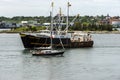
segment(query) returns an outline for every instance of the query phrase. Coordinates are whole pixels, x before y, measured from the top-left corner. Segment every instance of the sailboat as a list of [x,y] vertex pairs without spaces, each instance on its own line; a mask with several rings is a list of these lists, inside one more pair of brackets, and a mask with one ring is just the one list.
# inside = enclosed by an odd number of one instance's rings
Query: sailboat
[[53,3],[52,1],[52,6],[51,19],[51,27],[50,34],[51,38],[50,36],[51,44],[50,46],[48,50],[48,46],[47,48],[40,49],[42,48],[39,49],[39,48],[34,51],[33,51],[32,55],[34,56],[38,56],[49,55],[63,55],[63,54],[65,51],[65,49],[60,38],[61,37],[59,37],[61,45],[62,45],[63,49],[64,50],[61,50],[53,49],[53,43],[52,42],[54,41],[52,41],[53,27]]

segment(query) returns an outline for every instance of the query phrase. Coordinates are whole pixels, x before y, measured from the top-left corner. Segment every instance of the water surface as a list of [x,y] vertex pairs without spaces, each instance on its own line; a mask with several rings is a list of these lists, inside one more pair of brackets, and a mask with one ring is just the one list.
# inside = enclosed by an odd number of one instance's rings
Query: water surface
[[67,49],[65,53],[64,52],[64,57],[55,56],[53,57],[40,57],[32,56],[28,49],[24,49],[23,45],[20,38],[19,34],[0,34],[0,80],[120,80],[120,63],[119,65],[120,57],[120,35],[118,34],[93,34],[94,44],[95,45],[91,48],[83,48],[71,49]]

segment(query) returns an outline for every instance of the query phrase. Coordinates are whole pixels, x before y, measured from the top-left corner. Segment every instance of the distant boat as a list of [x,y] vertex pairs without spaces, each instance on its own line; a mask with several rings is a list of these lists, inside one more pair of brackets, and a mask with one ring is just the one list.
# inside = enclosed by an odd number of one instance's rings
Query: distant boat
[[[38,50],[33,51],[32,55],[34,56],[38,56],[49,55],[64,55],[62,54],[66,51],[65,50],[63,45],[60,38],[60,41],[62,46],[63,46],[63,50],[61,50],[53,49],[52,37],[53,25],[53,16],[52,18],[53,14],[51,13],[51,24],[50,37],[51,35],[50,40],[51,44],[50,47],[40,47],[36,49]],[[52,11],[53,13],[53,2],[52,4]]]

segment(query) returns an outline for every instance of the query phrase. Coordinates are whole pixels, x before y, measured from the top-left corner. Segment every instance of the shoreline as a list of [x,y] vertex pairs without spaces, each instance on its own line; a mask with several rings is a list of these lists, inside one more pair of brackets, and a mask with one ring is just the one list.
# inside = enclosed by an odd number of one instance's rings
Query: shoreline
[[[67,31],[71,33],[72,32],[80,32],[93,34],[120,34],[120,31]],[[0,31],[0,34],[5,33],[22,33],[20,32],[16,32],[12,31],[14,32],[10,31]],[[32,33],[34,32],[28,32],[28,33]],[[39,32],[35,32],[34,33],[38,33]],[[24,32],[23,31],[23,33],[24,33]],[[27,33],[27,32],[26,32],[26,33]]]
[[120,34],[120,31],[82,31],[85,32],[93,34]]

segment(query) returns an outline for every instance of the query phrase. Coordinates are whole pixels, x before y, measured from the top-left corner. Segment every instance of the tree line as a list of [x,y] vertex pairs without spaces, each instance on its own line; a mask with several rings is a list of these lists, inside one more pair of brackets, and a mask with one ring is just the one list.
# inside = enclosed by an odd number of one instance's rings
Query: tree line
[[[107,16],[102,15],[100,16],[79,16],[74,22],[74,24],[69,27],[69,30],[81,30],[82,31],[87,30],[94,31],[98,30],[99,31],[107,30],[108,31],[112,31],[113,30],[113,26],[109,24],[100,24],[99,22],[106,19]],[[10,17],[5,17],[1,16],[0,19],[0,21],[7,21],[11,22],[20,23],[22,21],[26,21],[33,20],[37,21],[37,22],[42,24],[45,23],[50,22],[51,21],[51,17],[49,16],[32,16],[34,17],[30,16],[17,16],[9,18]],[[69,23],[76,17],[74,16],[69,16]],[[66,22],[66,20],[62,21],[65,22]]]
[[86,23],[75,22],[73,26],[69,26],[71,27],[68,29],[73,30],[87,31],[106,31],[104,30],[108,31],[112,31],[113,30],[113,26],[109,24],[100,25],[99,23],[99,25]]

